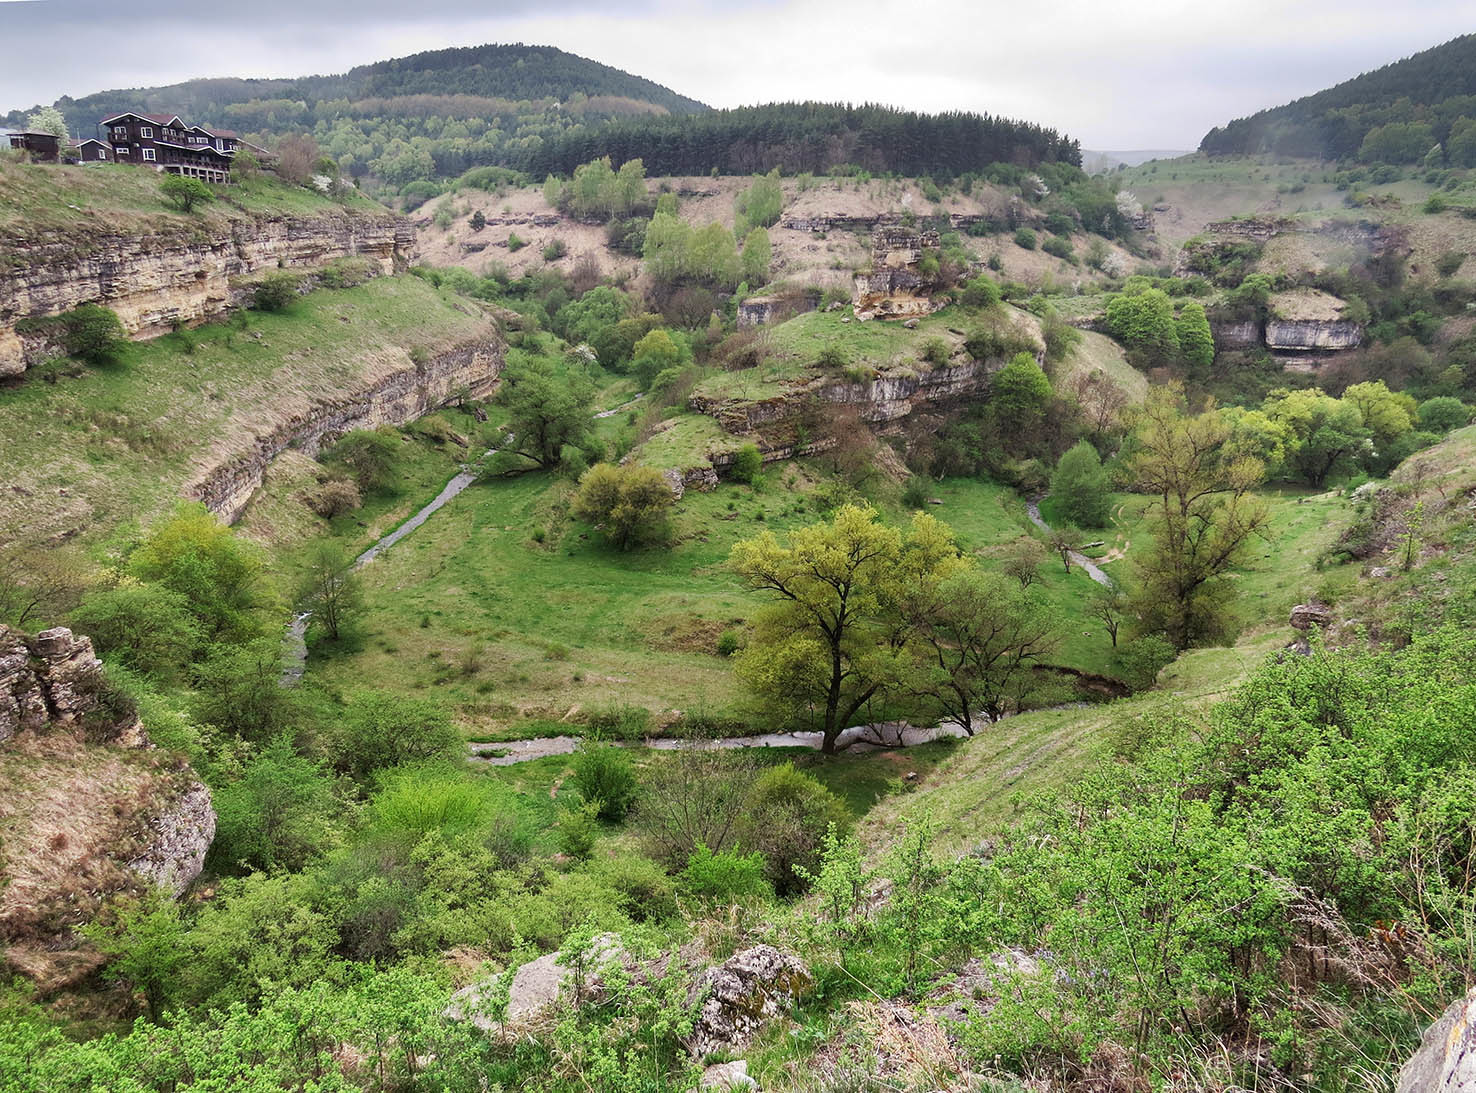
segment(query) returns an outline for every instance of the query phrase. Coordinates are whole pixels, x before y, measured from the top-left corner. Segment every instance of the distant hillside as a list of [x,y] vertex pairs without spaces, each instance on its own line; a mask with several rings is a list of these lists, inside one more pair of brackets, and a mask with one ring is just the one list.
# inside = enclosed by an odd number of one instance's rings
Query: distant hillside
[[516,165],[537,177],[550,173],[568,175],[575,166],[608,154],[616,163],[640,157],[650,175],[745,174],[781,167],[788,171],[824,171],[849,163],[874,173],[951,177],[1001,163],[1030,167],[1053,161],[1080,166],[1081,154],[1078,142],[1057,131],[1028,122],[971,113],[922,114],[879,106],[806,102],[786,103],[708,112],[695,116],[628,119],[597,130],[570,133],[530,149]]
[[[204,78],[162,87],[108,90],[75,99],[65,96],[56,103],[74,131],[89,133],[100,118],[122,110],[182,111],[206,123],[223,124],[268,111],[241,110],[246,103],[297,106],[315,114],[320,104],[332,103],[337,107],[367,99],[391,99],[409,96],[469,96],[518,102],[549,100],[560,103],[601,98],[647,104],[661,112],[690,113],[706,110],[705,105],[651,81],[553,47],[493,44],[431,51],[359,66],[343,74],[289,79]],[[28,111],[14,110],[6,117],[9,124],[22,123]]]
[[1113,170],[1120,166],[1135,167],[1150,161],[1172,159],[1190,154],[1189,150],[1149,149],[1151,150],[1118,150],[1112,151],[1082,150],[1082,169],[1092,174]]
[[1476,165],[1476,71],[1476,34],[1466,35],[1283,106],[1266,110],[1211,130],[1201,141],[1200,150],[1210,154],[1254,154],[1262,152],[1409,163],[1423,158],[1437,142],[1451,162],[1460,166]]

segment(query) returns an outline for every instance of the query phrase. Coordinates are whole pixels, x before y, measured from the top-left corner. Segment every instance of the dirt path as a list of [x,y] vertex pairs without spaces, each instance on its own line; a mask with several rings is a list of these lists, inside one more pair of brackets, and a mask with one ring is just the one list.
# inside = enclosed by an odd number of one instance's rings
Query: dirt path
[[[1097,565],[1084,555],[1076,551],[1068,551],[1070,560],[1077,565],[1094,581],[1106,587],[1114,587],[1116,582]],[[1048,533],[1052,530],[1040,514],[1039,501],[1045,500],[1047,495],[1042,495],[1039,499],[1027,501],[1027,514],[1034,524]]]

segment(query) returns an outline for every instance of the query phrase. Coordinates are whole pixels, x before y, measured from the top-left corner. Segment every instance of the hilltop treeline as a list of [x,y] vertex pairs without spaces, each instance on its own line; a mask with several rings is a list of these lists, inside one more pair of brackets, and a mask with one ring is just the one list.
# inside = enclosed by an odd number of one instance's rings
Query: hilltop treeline
[[1054,161],[1080,166],[1080,144],[1055,130],[1027,122],[965,112],[930,115],[870,104],[858,106],[809,102],[776,104],[709,112],[692,116],[623,120],[597,130],[571,131],[532,148],[517,166],[534,175],[568,175],[579,165],[608,155],[616,164],[639,157],[652,175],[762,173],[779,166],[788,171],[823,171],[850,163],[872,172],[949,177],[1004,162],[1026,167]]
[[1476,35],[1466,35],[1286,105],[1262,111],[1211,130],[1201,141],[1200,150],[1210,154],[1254,154],[1266,152],[1329,158],[1411,162],[1426,155],[1437,144],[1446,145],[1461,119],[1476,118]]
[[[305,77],[293,80],[200,79],[163,87],[111,90],[79,98],[62,97],[56,104],[73,130],[90,134],[98,119],[120,111],[185,112],[203,123],[221,125],[244,121],[242,106],[259,106],[248,115],[275,110],[287,124],[301,124],[307,117],[330,120],[332,116],[323,106],[368,99],[424,95],[464,95],[524,104],[557,103],[596,98],[636,101],[677,115],[705,110],[705,105],[641,77],[551,47],[489,44],[424,52],[356,67],[343,74]],[[27,111],[17,110],[6,117],[11,124],[23,123]]]

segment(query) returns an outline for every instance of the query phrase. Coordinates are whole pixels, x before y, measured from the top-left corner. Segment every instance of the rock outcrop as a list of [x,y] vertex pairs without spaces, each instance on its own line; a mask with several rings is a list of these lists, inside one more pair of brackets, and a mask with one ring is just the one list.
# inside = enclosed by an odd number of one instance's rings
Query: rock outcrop
[[59,627],[31,636],[0,625],[0,783],[12,788],[0,800],[0,952],[7,969],[26,975],[44,991],[73,982],[95,969],[100,959],[76,933],[113,894],[157,886],[178,897],[200,873],[217,825],[209,791],[182,760],[151,745],[133,706],[109,685],[89,639]]
[[361,256],[371,260],[379,273],[405,267],[416,240],[412,223],[393,214],[342,210],[313,216],[273,216],[237,220],[218,230],[176,229],[156,234],[109,234],[105,230],[82,237],[71,236],[7,243],[0,261],[0,378],[18,375],[52,349],[46,334],[18,332],[15,325],[25,319],[59,314],[86,303],[100,303],[116,311],[124,327],[135,338],[151,337],[224,314],[233,306],[232,282],[259,272],[281,268],[310,270],[340,258]]
[[[22,732],[39,732],[53,726],[72,728],[97,709],[103,666],[95,654],[90,638],[74,636],[66,627],[58,627],[30,636],[0,623],[0,743],[5,743]],[[101,727],[100,735],[117,737],[131,732],[137,719],[129,716],[127,723]]]
[[1336,351],[1356,348],[1363,342],[1363,324],[1345,320],[1288,320],[1270,319],[1266,324],[1265,343],[1268,348],[1278,351]]
[[[481,1030],[486,1031],[525,1024],[555,1006],[572,988],[574,971],[565,954],[556,950],[517,967],[509,986],[505,1010],[499,1019],[492,1014],[492,998],[496,980],[484,980],[457,991],[453,996],[446,1012],[453,1019],[470,1021]],[[592,972],[612,961],[620,961],[624,954],[618,935],[607,933],[594,937],[587,955]]]
[[1476,989],[1472,989],[1465,996],[1452,1003],[1437,1021],[1426,1030],[1420,1048],[1401,1069],[1398,1078],[1397,1093],[1476,1093]]
[[855,274],[853,308],[857,319],[908,319],[926,315],[938,309],[931,297],[931,291],[936,285],[936,276],[923,270],[923,259],[929,250],[936,251],[941,241],[937,231],[917,231],[901,226],[878,228],[873,235],[871,269]]
[[1333,623],[1333,612],[1329,606],[1315,601],[1296,605],[1292,609],[1289,620],[1291,627],[1300,631],[1308,631],[1315,627],[1324,631]]
[[186,488],[186,496],[199,501],[228,523],[237,519],[262,481],[266,469],[274,458],[291,447],[314,456],[321,447],[353,429],[405,424],[464,395],[475,399],[488,396],[496,389],[506,350],[501,340],[479,339],[417,361],[401,350],[402,367],[367,386],[323,399],[314,406],[258,438],[244,451],[204,471]]
[[716,967],[708,969],[694,984],[691,999],[701,1005],[688,1043],[692,1054],[699,1057],[715,1052],[741,1050],[764,1024],[789,1008],[798,996],[812,985],[813,979],[804,964],[795,957],[768,945],[760,945],[739,952]]

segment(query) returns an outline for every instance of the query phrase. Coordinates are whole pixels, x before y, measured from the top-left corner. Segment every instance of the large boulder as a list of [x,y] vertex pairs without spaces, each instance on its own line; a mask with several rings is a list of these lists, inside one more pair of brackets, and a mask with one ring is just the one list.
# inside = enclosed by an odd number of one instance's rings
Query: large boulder
[[[491,1016],[492,998],[497,979],[485,979],[454,993],[446,1013],[452,1018],[469,1020],[482,1031],[491,1031],[498,1027],[526,1023],[553,1007],[571,987],[574,971],[568,963],[560,963],[563,953],[556,951],[521,965],[515,972],[510,986],[505,1017],[499,1022]],[[590,946],[590,965],[595,968],[624,956],[617,935],[607,933],[596,936]]]
[[1331,626],[1333,619],[1332,609],[1327,605],[1314,601],[1293,606],[1289,620],[1292,627],[1300,631],[1308,631],[1314,627],[1324,630]]
[[1476,987],[1463,998],[1457,999],[1424,1034],[1420,1048],[1400,1070],[1398,1081],[1398,1093],[1476,1093]]
[[739,952],[718,966],[708,969],[694,984],[690,1000],[695,1004],[700,1000],[700,1008],[688,1046],[697,1058],[711,1053],[733,1051],[745,1047],[755,1032],[765,1023],[790,1007],[796,997],[812,985],[813,980],[807,968],[799,959],[768,945],[760,945]]

